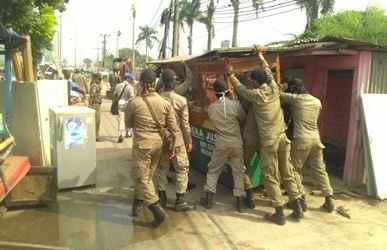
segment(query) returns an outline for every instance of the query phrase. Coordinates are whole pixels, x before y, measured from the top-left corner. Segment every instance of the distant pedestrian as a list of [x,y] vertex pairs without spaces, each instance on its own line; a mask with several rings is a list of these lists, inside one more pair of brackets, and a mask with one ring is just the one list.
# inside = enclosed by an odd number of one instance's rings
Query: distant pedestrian
[[83,103],[83,100],[85,95],[85,91],[75,82],[71,80],[71,74],[69,71],[65,70],[63,71],[64,79],[67,80],[69,91],[69,105],[73,105],[77,104],[78,105]]
[[92,80],[90,88],[89,104],[89,108],[90,107],[95,110],[95,114],[96,134],[96,141],[99,142],[103,141],[103,138],[100,137],[99,132],[100,127],[101,109],[102,99],[101,92],[102,86],[101,88],[102,76],[100,73],[94,73],[92,77]]
[[87,95],[89,94],[90,88],[89,84],[87,80],[83,74],[82,74],[80,69],[78,68],[76,68],[72,77],[73,81],[77,83],[79,86],[84,92],[84,101],[88,100],[87,99]]
[[124,139],[126,137],[131,137],[132,135],[132,130],[131,128],[127,128],[125,127],[124,116],[124,112],[127,105],[129,101],[135,97],[134,90],[134,89],[131,83],[132,82],[134,77],[131,73],[127,72],[124,75],[124,80],[123,82],[116,85],[115,90],[113,94],[113,100],[117,101],[119,105],[119,113],[117,117],[118,127],[118,143],[121,143]]
[[129,102],[125,110],[125,125],[129,128],[133,128],[133,144],[132,151],[134,164],[131,169],[131,174],[134,184],[134,198],[132,210],[133,216],[137,216],[143,204],[147,206],[152,212],[154,217],[153,226],[157,227],[166,219],[166,213],[160,205],[152,179],[160,159],[163,153],[163,142],[158,125],[166,127],[170,131],[173,138],[176,138],[177,126],[175,116],[172,105],[166,100],[158,95],[155,89],[155,84],[156,76],[155,72],[149,69],[146,69],[141,72],[140,79],[142,90],[141,96],[136,97]]

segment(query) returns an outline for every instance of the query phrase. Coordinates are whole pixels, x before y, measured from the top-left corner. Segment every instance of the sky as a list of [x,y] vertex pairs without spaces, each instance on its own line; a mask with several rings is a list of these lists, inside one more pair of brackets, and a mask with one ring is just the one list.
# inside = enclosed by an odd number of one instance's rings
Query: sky
[[[169,6],[170,0],[70,0],[66,10],[62,15],[62,58],[66,59],[72,64],[76,58],[78,65],[85,57],[96,61],[98,52],[101,59],[101,50],[103,35],[106,34],[106,45],[108,53],[116,55],[117,48],[132,48],[133,28],[133,20],[131,12],[132,5],[135,5],[136,12],[134,37],[136,40],[139,33],[139,26],[148,25],[155,28],[161,41],[164,29],[159,24],[162,11]],[[264,0],[267,4],[264,12],[260,13],[257,20],[255,14],[251,12],[251,0],[241,0],[238,38],[239,46],[250,46],[254,44],[259,44],[263,45],[274,41],[291,39],[293,34],[298,35],[303,32],[306,21],[305,12],[297,7],[292,0]],[[224,40],[232,40],[232,8],[229,0],[220,0],[216,8],[218,12],[215,16],[215,37],[212,42],[213,48],[218,48]],[[368,5],[375,5],[387,10],[387,0],[336,0],[334,9],[335,13],[341,10],[365,10]],[[207,49],[207,32],[204,25],[200,23],[194,23],[193,54],[202,54]],[[180,55],[188,54],[187,28],[186,26],[180,35]],[[150,56],[157,58],[160,44],[156,43],[150,52]],[[135,48],[145,55],[145,43],[139,43]],[[201,0],[201,9],[205,10],[209,0]],[[117,31],[121,31],[121,35],[117,38]],[[171,38],[168,46],[171,47]]]

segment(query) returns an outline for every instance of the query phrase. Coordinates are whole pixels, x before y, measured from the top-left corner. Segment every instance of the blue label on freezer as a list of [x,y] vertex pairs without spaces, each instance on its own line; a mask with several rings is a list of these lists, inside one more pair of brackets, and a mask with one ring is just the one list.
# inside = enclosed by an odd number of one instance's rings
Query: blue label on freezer
[[68,119],[65,119],[64,126],[64,145],[65,149],[69,149],[78,147],[83,145],[86,144],[87,136],[87,130],[85,125],[81,118],[77,117],[72,117]]

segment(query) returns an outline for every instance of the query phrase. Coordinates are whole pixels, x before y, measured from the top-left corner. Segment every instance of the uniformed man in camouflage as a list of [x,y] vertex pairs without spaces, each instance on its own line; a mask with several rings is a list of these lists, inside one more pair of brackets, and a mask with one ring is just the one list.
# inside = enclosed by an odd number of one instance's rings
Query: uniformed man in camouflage
[[303,82],[299,79],[290,78],[293,79],[287,83],[291,92],[292,93],[282,93],[281,98],[292,107],[292,117],[294,124],[293,137],[291,151],[291,161],[296,171],[294,172],[296,181],[302,197],[302,201],[303,209],[306,210],[305,190],[302,184],[302,176],[301,171],[303,166],[306,165],[310,167],[325,197],[325,201],[322,208],[329,212],[333,211],[334,207],[332,199],[333,192],[323,159],[323,148],[325,148],[321,141],[317,123],[318,118],[322,108],[320,100],[310,94],[305,88]]
[[231,165],[234,182],[233,194],[236,198],[236,208],[238,212],[244,212],[243,203],[244,187],[243,183],[244,177],[243,143],[239,123],[245,121],[246,115],[240,103],[229,98],[229,91],[227,87],[227,83],[223,80],[218,79],[214,83],[214,88],[216,96],[218,100],[211,104],[208,109],[209,118],[215,127],[216,135],[215,148],[208,165],[207,180],[204,189],[206,196],[200,199],[201,205],[208,209],[212,208],[213,202],[213,197],[216,192],[216,188],[219,176],[227,162]]
[[[178,94],[182,96],[184,96],[190,89],[193,78],[193,76],[192,72],[190,68],[186,63],[185,61],[180,62],[183,64],[185,68],[186,76],[184,80],[183,81],[181,77],[180,76],[178,80],[181,80],[178,82],[176,82],[176,87],[175,85],[174,91]],[[156,87],[156,91],[160,93],[164,91],[163,90],[164,86],[163,81],[161,77],[157,83]]]
[[244,143],[244,161],[246,168],[244,179],[244,186],[246,193],[244,200],[245,205],[249,208],[254,209],[255,207],[255,202],[254,198],[253,187],[250,178],[250,163],[253,156],[255,152],[259,152],[259,141],[257,128],[254,113],[254,108],[252,103],[248,102],[246,105],[247,111],[247,115],[245,123],[242,134],[243,139]]
[[166,213],[159,203],[159,198],[156,193],[152,179],[160,159],[163,153],[163,142],[160,134],[160,130],[152,117],[150,107],[161,125],[167,127],[175,139],[177,132],[177,126],[175,116],[172,105],[166,100],[158,95],[155,89],[155,85],[156,75],[154,71],[146,69],[141,72],[140,79],[140,83],[142,86],[142,95],[130,100],[125,110],[125,125],[129,128],[133,128],[133,146],[132,151],[134,163],[131,170],[131,174],[134,184],[134,198],[132,210],[133,216],[137,216],[142,205],[146,205],[152,212],[154,217],[153,226],[157,227],[166,219]]
[[232,72],[232,67],[230,64],[228,69],[229,79],[238,93],[244,98],[250,101],[254,106],[255,116],[260,144],[260,153],[264,178],[264,184],[268,197],[272,200],[272,204],[275,209],[275,214],[264,216],[269,220],[279,225],[286,224],[284,213],[284,203],[280,186],[279,173],[281,176],[283,185],[286,189],[293,208],[292,217],[299,219],[303,217],[303,214],[300,202],[300,195],[294,178],[293,169],[289,164],[290,142],[285,133],[286,128],[280,104],[280,90],[273,78],[271,71],[261,51],[259,54],[260,61],[262,68],[252,71],[250,75],[252,83],[257,87],[253,89],[248,89],[243,85],[239,81]]
[[81,69],[77,69],[79,68],[75,69],[73,76],[73,81],[77,83],[85,92],[87,95],[89,92],[89,88],[88,83],[86,79],[82,74],[80,70]]
[[[170,69],[164,69],[161,77],[163,86],[162,87],[163,91],[159,94],[169,101],[172,105],[174,109],[178,128],[174,151],[174,157],[169,161],[171,161],[176,173],[176,192],[175,211],[186,211],[193,210],[197,207],[194,204],[187,202],[185,196],[188,182],[189,162],[187,152],[191,152],[192,146],[191,131],[190,129],[188,107],[186,98],[178,94],[174,91],[175,87],[175,79],[176,75],[174,71]],[[167,175],[170,166],[169,162],[164,155],[164,161],[162,161],[157,171],[157,187],[161,205],[165,207],[167,203],[166,189],[168,184]]]
[[96,134],[96,142],[100,142],[104,140],[99,136],[100,123],[101,113],[101,106],[102,102],[101,89],[102,89],[101,85],[102,79],[102,75],[99,73],[94,73],[92,77],[92,80],[90,88],[89,105],[89,107],[95,110],[95,114]]

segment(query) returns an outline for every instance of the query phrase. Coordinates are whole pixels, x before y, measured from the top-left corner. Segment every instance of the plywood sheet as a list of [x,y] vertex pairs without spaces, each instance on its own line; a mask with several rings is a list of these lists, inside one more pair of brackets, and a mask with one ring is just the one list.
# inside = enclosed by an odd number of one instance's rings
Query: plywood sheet
[[361,98],[362,100],[362,119],[364,130],[364,146],[366,159],[368,159],[367,170],[369,180],[369,184],[374,182],[375,193],[378,198],[383,199],[387,199],[387,169],[386,165],[387,161],[387,156],[386,152],[387,144],[387,117],[386,113],[387,101],[387,94],[363,94]]

